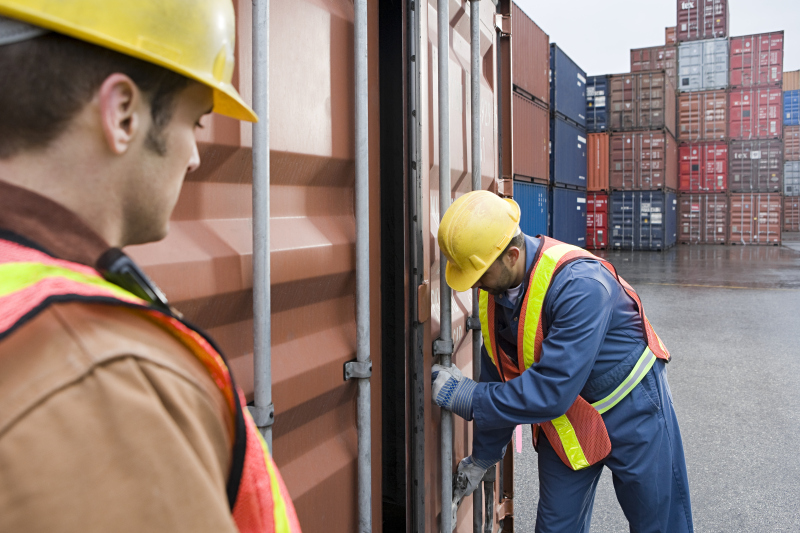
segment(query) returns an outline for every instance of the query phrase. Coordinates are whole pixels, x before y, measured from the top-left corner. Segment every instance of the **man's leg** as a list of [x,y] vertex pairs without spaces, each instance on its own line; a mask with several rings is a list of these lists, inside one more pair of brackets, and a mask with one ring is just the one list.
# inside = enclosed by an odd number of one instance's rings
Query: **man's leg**
[[575,472],[564,464],[549,444],[546,437],[542,434],[539,439],[538,462],[540,488],[535,533],[589,533],[591,516],[597,484],[603,467],[602,463]]

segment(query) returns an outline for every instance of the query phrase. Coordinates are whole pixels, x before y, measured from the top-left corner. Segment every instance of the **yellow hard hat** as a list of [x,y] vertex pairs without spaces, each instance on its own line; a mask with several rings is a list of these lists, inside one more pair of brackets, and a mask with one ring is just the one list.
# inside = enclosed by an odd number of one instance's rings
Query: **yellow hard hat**
[[0,15],[15,19],[120,52],[166,68],[212,88],[214,92],[214,112],[237,119],[254,122],[258,120],[256,114],[243,100],[231,83],[234,66],[235,16],[231,0],[0,0]]
[[447,259],[446,278],[448,285],[457,291],[462,292],[471,288],[504,250],[516,233],[520,218],[520,207],[514,200],[501,198],[488,191],[473,191],[462,196],[453,202],[442,218],[438,232],[438,244]]

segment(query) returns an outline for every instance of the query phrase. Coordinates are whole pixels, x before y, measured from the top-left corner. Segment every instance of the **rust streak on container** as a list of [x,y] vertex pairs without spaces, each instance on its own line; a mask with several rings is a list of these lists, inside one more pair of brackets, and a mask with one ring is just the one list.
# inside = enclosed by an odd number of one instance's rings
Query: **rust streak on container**
[[515,178],[524,177],[543,183],[549,183],[549,163],[550,119],[548,110],[534,102],[514,92],[513,97],[513,172]]
[[603,133],[592,133],[588,134],[587,153],[587,191],[609,191],[609,133]]
[[679,188],[681,192],[704,192],[709,193],[726,191],[728,178],[728,143],[721,142],[719,143],[699,143],[681,144],[679,148],[679,175],[680,183]]
[[548,107],[550,102],[549,72],[550,68],[550,48],[549,37],[534,21],[530,19],[518,5],[512,2],[511,14],[512,22],[512,40],[513,84],[527,96]]
[[800,126],[784,126],[784,161],[800,161]]
[[781,214],[783,201],[780,194],[770,193],[735,193],[730,195],[730,219],[729,244],[779,245],[781,241]]
[[725,244],[727,240],[729,204],[727,194],[682,194],[680,200],[678,226],[678,242],[684,244]]
[[728,97],[725,90],[698,92],[681,93],[678,98],[678,140],[682,142],[717,141],[722,141],[727,138],[728,108]]
[[612,133],[610,137],[610,169],[609,180],[611,190],[634,191],[668,189],[677,190],[678,184],[677,162],[678,158],[677,145],[671,134],[667,132],[652,131],[653,132]]
[[642,72],[609,76],[610,105],[607,109],[610,116],[609,122],[611,131],[655,130],[665,128],[672,133],[676,132],[675,114],[675,88],[664,71]]

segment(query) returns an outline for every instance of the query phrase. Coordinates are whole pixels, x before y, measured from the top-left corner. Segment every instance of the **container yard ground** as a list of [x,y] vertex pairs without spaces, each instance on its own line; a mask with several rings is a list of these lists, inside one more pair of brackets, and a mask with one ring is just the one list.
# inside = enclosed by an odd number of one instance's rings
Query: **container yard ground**
[[[673,354],[673,361],[668,365],[669,379],[684,441],[692,497],[695,531],[707,533],[739,531],[800,531],[800,511],[797,506],[797,495],[800,491],[800,456],[795,452],[800,435],[800,259],[800,233],[784,233],[784,246],[679,246],[664,253],[646,252],[600,252],[617,266],[621,275],[638,290],[651,321]],[[523,532],[534,531],[538,491],[536,454],[530,445],[530,427],[523,432],[523,453],[515,456],[515,530]],[[615,498],[610,471],[604,470],[595,502],[591,532],[612,533],[628,531],[627,524]]]

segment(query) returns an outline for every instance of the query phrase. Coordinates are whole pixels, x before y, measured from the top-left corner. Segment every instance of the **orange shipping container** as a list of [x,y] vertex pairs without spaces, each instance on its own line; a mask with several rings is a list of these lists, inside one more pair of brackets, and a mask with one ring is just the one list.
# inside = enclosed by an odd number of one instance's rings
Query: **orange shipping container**
[[727,136],[727,126],[728,98],[725,90],[681,93],[678,99],[678,140],[682,142],[717,141],[725,140]]
[[779,245],[781,241],[781,227],[782,195],[778,193],[732,193],[730,197],[730,223],[729,244]]
[[538,104],[514,92],[513,97],[513,173],[515,178],[524,177],[530,178],[537,182],[549,183],[549,147],[550,125],[549,112]]
[[783,72],[783,91],[800,90],[800,70],[795,71],[787,72]]
[[800,126],[784,126],[784,161],[800,161]]
[[512,46],[513,78],[513,85],[548,108],[550,99],[550,87],[549,83],[550,71],[550,44],[548,35],[532,20],[527,16],[517,4],[512,2],[511,10],[513,42]]
[[587,159],[587,170],[588,176],[587,187],[588,191],[609,191],[609,133],[603,133],[592,133],[588,134]]
[[668,45],[673,45],[677,44],[677,26],[671,27],[665,27],[665,43]]
[[622,133],[612,133],[610,137],[610,167],[609,180],[611,190],[632,191],[661,190],[665,188],[676,191],[678,184],[678,155],[677,144],[670,132],[650,132]]

